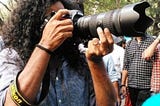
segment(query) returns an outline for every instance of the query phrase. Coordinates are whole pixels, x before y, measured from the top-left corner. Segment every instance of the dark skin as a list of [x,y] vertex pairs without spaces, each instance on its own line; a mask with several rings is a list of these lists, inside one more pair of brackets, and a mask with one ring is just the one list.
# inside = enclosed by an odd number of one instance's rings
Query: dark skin
[[[97,31],[99,35],[99,39],[97,38],[93,38],[95,39],[89,41],[88,43],[88,47],[85,53],[86,57],[92,77],[96,96],[96,101],[98,106],[114,106],[116,101],[116,98],[114,89],[112,84],[107,74],[101,57],[111,52],[113,48],[113,40],[111,35],[108,29],[106,27],[103,31],[101,28],[98,28]],[[48,64],[51,56],[43,50],[40,50],[42,49],[36,47],[33,52],[28,62],[23,70],[20,74],[18,78],[18,85],[19,91],[24,98],[28,101],[32,103],[34,103],[35,99],[37,95],[43,78]],[[52,51],[54,51],[68,38],[72,37],[73,25],[71,19],[62,19],[63,16],[69,13],[68,9],[64,9],[63,3],[59,2],[54,3],[48,11],[49,13],[51,9],[58,12],[52,17],[44,28],[42,37],[39,43],[39,45],[40,45]],[[16,105],[13,101],[10,96],[10,91],[8,90],[5,102],[5,106],[16,106]],[[93,58],[97,57],[99,61],[98,62],[93,59]]]

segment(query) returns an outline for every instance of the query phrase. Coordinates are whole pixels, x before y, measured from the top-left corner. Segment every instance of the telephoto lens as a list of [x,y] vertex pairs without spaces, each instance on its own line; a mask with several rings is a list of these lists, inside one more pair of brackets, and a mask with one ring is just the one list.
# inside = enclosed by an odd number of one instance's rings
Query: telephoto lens
[[145,9],[151,5],[147,2],[140,2],[136,3],[127,5],[120,9],[112,10],[104,13],[96,14],[88,16],[83,16],[83,14],[79,11],[71,10],[71,17],[73,21],[74,25],[74,34],[80,36],[85,39],[89,38],[98,37],[98,35],[96,29],[97,27],[108,28],[112,34],[113,34],[116,36],[128,36],[133,37],[140,36],[144,36],[145,33],[147,28],[152,25],[153,21],[152,19],[145,14]]
[[[140,36],[144,36],[145,33],[148,27],[152,25],[153,21],[150,17],[146,15],[145,11],[147,7],[150,7],[150,5],[148,2],[144,1],[143,2],[139,2],[132,4],[127,5],[120,9],[117,9],[102,13],[90,15],[88,16],[84,16],[83,12],[82,12],[79,10],[70,10],[70,13],[62,18],[70,18],[73,22],[74,27],[73,34],[74,37],[78,36],[84,40],[93,39],[91,38],[98,37],[97,31],[97,27],[101,27],[102,29],[107,28],[108,28],[113,35],[118,36],[126,36],[133,37]],[[45,19],[41,29],[43,30],[44,27],[48,21],[45,21],[52,17],[55,13],[56,12],[53,12]]]

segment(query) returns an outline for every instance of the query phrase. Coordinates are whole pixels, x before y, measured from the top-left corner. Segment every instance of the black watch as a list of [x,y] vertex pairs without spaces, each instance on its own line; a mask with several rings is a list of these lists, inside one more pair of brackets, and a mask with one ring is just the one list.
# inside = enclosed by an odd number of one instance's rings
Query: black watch
[[125,85],[121,85],[120,88],[124,87],[122,86],[127,87]]

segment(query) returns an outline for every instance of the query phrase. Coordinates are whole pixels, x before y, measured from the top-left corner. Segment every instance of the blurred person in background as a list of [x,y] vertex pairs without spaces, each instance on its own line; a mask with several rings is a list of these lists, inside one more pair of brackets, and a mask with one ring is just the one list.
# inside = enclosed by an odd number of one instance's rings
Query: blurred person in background
[[146,49],[144,51],[142,54],[142,56],[145,60],[149,61],[152,60],[153,62],[152,74],[151,79],[151,90],[150,88],[151,93],[151,97],[146,100],[143,104],[142,106],[152,106],[150,105],[156,106],[160,105],[160,101],[159,103],[160,99],[160,35],[159,35],[150,46]]
[[111,55],[111,53],[106,55],[103,57],[103,60],[107,71],[110,79],[113,85],[116,92],[117,102],[116,106],[120,106],[121,105],[121,101],[119,89],[119,74],[117,70],[115,69],[115,65]]
[[148,98],[150,97],[150,84],[152,68],[153,66],[152,61],[148,61],[142,58],[142,53],[154,40],[154,38],[152,36],[148,35],[145,33],[144,36],[135,37],[130,41],[127,44],[125,51],[124,60],[124,64],[122,73],[121,90],[124,96],[127,94],[127,89],[126,85],[127,79],[128,77],[128,88],[132,105],[133,106],[141,106],[144,101]]
[[159,35],[150,46],[146,49],[144,51],[142,54],[142,57],[147,61],[151,61],[149,60],[153,61],[152,75],[151,80],[151,93],[153,94],[160,93],[160,35]]

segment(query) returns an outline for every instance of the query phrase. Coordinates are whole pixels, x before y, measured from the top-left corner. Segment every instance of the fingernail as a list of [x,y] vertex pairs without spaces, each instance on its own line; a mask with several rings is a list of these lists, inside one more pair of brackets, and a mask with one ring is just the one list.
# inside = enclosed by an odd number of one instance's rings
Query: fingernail
[[102,28],[101,27],[97,27],[97,30],[102,30]]

